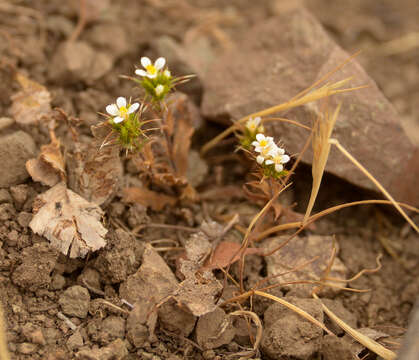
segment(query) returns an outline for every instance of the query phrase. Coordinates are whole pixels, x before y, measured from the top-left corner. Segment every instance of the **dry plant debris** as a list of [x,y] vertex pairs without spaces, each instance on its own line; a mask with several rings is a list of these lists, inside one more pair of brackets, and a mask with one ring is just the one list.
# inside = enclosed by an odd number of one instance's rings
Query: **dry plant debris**
[[60,143],[52,130],[50,133],[51,139],[51,143],[46,145],[41,146],[41,151],[37,158],[31,159],[26,162],[26,169],[34,181],[37,181],[51,187],[66,178],[65,166],[65,162],[60,149]]
[[119,148],[116,146],[101,146],[109,129],[105,126],[93,126],[91,129],[94,136],[94,140],[87,144],[80,141],[77,135],[73,136],[74,142],[74,150],[68,153],[68,157],[69,167],[73,170],[68,174],[69,182],[69,188],[93,203],[99,205],[109,203],[119,189],[120,184],[123,173],[122,164],[119,155]]
[[16,79],[22,87],[22,90],[12,96],[12,105],[10,110],[12,115],[18,124],[25,125],[35,124],[39,122],[43,116],[47,115],[51,110],[51,96],[48,90],[43,86],[27,78],[18,72],[16,75]]
[[45,237],[50,241],[52,246],[71,258],[84,257],[90,251],[95,251],[105,246],[106,244],[105,236],[107,232],[100,221],[103,213],[99,206],[87,201],[66,187],[65,183],[61,182],[56,185],[44,193],[39,195],[34,205],[34,210],[35,214],[29,225],[34,232]]
[[123,189],[123,201],[129,203],[138,203],[155,211],[161,211],[167,205],[173,206],[177,201],[177,199],[171,196],[167,195],[144,188],[136,187],[131,187]]

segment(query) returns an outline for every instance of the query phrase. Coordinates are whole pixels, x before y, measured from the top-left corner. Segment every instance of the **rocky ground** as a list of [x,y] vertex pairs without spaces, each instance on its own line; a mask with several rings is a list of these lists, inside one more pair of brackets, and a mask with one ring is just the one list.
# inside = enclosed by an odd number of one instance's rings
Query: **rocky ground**
[[[213,269],[226,266],[243,238],[242,231],[264,205],[246,197],[241,187],[248,179],[249,163],[234,153],[233,143],[228,139],[202,158],[197,154],[203,144],[222,131],[232,120],[288,100],[341,63],[359,48],[363,52],[328,81],[334,81],[353,76],[349,86],[369,85],[364,89],[330,98],[330,108],[344,101],[334,134],[397,199],[419,207],[419,112],[417,19],[419,11],[414,1],[367,3],[360,0],[333,4],[325,0],[307,1],[306,8],[283,1],[214,0],[80,1],[33,1],[0,2],[0,164],[0,298],[6,314],[8,346],[13,359],[276,359],[376,359],[375,355],[350,339],[323,311],[319,301],[311,297],[312,284],[286,284],[268,292],[305,310],[334,334],[329,334],[278,303],[256,295],[246,301],[215,306],[239,294],[233,283],[225,285],[222,271]],[[391,208],[368,205],[343,210],[321,219],[278,252],[266,257],[260,255],[278,246],[291,232],[284,232],[252,244],[245,261],[244,286],[249,290],[262,282],[277,283],[272,277],[318,257],[305,268],[279,277],[282,283],[321,278],[335,245],[338,253],[329,274],[351,289],[369,289],[365,292],[344,291],[330,286],[318,293],[325,305],[346,322],[396,352],[400,346],[419,288],[419,237]],[[118,96],[129,96],[136,92],[134,85],[119,75],[131,75],[141,56],[155,57],[165,56],[174,75],[198,74],[192,81],[178,88],[186,95],[177,99],[185,104],[194,129],[187,178],[199,194],[195,202],[174,200],[168,195],[145,200],[123,190],[139,185],[139,171],[132,156],[111,151],[97,156],[98,145],[89,128],[103,121],[99,113]],[[72,198],[82,218],[87,212],[104,247],[83,257],[70,258],[61,252],[82,254],[85,248],[61,248],[47,240],[48,222],[41,223],[39,231],[34,231],[34,215],[51,184],[55,184],[65,175],[70,189],[52,187],[49,198],[53,207],[61,207],[60,196]],[[373,185],[338,152],[332,150],[314,212],[346,202],[379,197]],[[66,168],[56,170],[58,178],[48,185],[29,176],[27,160],[36,159],[43,145],[50,143],[50,131],[43,123],[45,115],[57,119],[55,133],[65,151]],[[293,177],[293,186],[280,197],[281,223],[301,220],[311,189],[310,150]],[[301,150],[308,133],[287,124],[276,123],[269,130],[282,140],[287,151],[294,155]],[[320,112],[322,104],[310,104],[279,114],[309,126]],[[206,263],[208,277],[197,278],[198,264],[195,260],[221,243],[215,256],[219,263]],[[346,282],[363,269],[376,269],[378,254],[383,253],[381,269]],[[84,176],[92,183],[106,183],[105,191],[98,191],[79,180]],[[239,310],[252,310],[253,322],[241,314],[232,314]],[[236,262],[229,271],[238,280],[240,272]],[[84,169],[80,172],[77,154],[82,154]],[[227,225],[238,214],[238,224]],[[77,122],[78,137],[71,131]]]

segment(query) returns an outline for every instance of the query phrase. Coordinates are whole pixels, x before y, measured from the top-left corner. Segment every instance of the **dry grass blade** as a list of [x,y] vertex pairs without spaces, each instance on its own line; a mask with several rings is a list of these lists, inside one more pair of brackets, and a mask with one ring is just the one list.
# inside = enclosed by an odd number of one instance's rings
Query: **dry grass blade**
[[[375,341],[357,331],[351,327],[338,317],[321,302],[323,309],[328,316],[346,332],[356,340],[367,348],[372,351],[386,360],[391,360],[396,359],[396,354],[393,352],[387,349]],[[321,301],[316,294],[313,294],[313,297]]]
[[356,166],[360,169],[362,173],[370,179],[373,183],[385,196],[394,206],[412,227],[419,234],[419,229],[417,225],[413,222],[401,207],[387,191],[379,182],[379,181],[374,178],[371,173],[354,158],[339,142],[337,139],[329,139],[329,142],[334,145]]
[[333,333],[325,327],[326,326],[305,311],[294,305],[285,300],[270,294],[261,291],[255,290],[253,295],[258,295],[272,300],[281,304],[293,311],[307,320],[311,322],[325,331],[330,335],[333,335]]
[[6,329],[4,321],[4,313],[2,305],[0,301],[0,360],[11,360],[8,350],[7,346],[6,333]]
[[263,328],[262,323],[258,316],[254,312],[242,310],[238,310],[229,314],[229,316],[239,316],[241,315],[250,316],[255,324],[257,328],[257,332],[255,341],[253,345],[253,349],[256,351],[258,348],[261,341],[263,332]]
[[[309,218],[307,223],[303,225],[303,222],[295,222],[278,225],[270,228],[262,232],[252,239],[256,242],[260,241],[272,234],[278,232],[295,228],[300,228],[303,226],[305,227],[322,217],[342,209],[353,206],[364,205],[376,204],[393,205],[393,202],[388,200],[364,200],[362,201],[357,201],[334,206],[319,212],[313,215]],[[398,205],[407,209],[414,212],[419,213],[419,209],[407,204],[398,202]]]
[[313,180],[312,189],[309,201],[303,221],[304,225],[307,221],[313,208],[318,193],[329,154],[331,145],[328,141],[331,135],[338,115],[341,107],[340,103],[331,117],[330,117],[326,107],[324,114],[324,118],[319,117],[316,122],[314,129],[312,141],[313,149],[313,157],[312,172]]
[[352,88],[338,89],[352,79],[348,78],[331,84],[327,84],[320,88],[314,90],[300,97],[278,105],[248,115],[240,119],[231,126],[203,146],[201,150],[202,155],[209,151],[213,147],[223,139],[235,131],[251,117],[261,117],[287,110],[312,102],[316,101],[335,94],[357,90],[367,87],[363,86]]

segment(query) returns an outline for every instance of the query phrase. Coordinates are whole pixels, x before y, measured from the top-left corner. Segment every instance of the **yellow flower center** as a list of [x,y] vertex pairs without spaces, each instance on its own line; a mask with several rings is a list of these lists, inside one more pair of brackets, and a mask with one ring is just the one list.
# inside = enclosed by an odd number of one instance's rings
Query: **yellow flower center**
[[263,147],[267,146],[268,143],[267,140],[264,139],[260,141],[259,144],[262,148]]
[[157,70],[154,65],[151,65],[151,64],[147,66],[146,69],[149,74],[152,75],[156,74]]
[[128,110],[125,106],[123,106],[119,108],[119,112],[120,116],[125,118],[126,116],[127,118]]

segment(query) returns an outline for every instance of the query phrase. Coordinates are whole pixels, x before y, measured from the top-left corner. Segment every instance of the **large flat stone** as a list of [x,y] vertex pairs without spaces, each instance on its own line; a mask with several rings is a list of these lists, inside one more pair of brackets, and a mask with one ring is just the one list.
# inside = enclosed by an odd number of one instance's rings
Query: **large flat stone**
[[[247,31],[235,48],[219,57],[211,66],[204,81],[205,89],[202,110],[205,116],[216,121],[235,120],[252,113],[287,101],[347,59],[349,55],[333,42],[316,19],[306,10],[300,7],[296,7]],[[350,76],[354,77],[347,86],[370,85],[367,89],[333,96],[329,100],[329,109],[333,109],[338,102],[344,102],[332,137],[337,138],[394,196],[397,200],[406,201],[414,205],[419,204],[419,151],[411,142],[402,128],[397,114],[393,106],[384,96],[374,82],[357,62],[353,61],[329,79],[328,82],[338,81]],[[332,148],[326,170],[352,183],[365,188],[376,190],[373,184],[336,149]],[[281,139],[289,153],[294,154],[300,152],[309,132],[292,125],[275,122],[271,130],[277,140]],[[310,125],[324,106],[319,102],[306,105],[279,115]],[[302,158],[307,164],[312,162],[312,153],[311,149]]]

